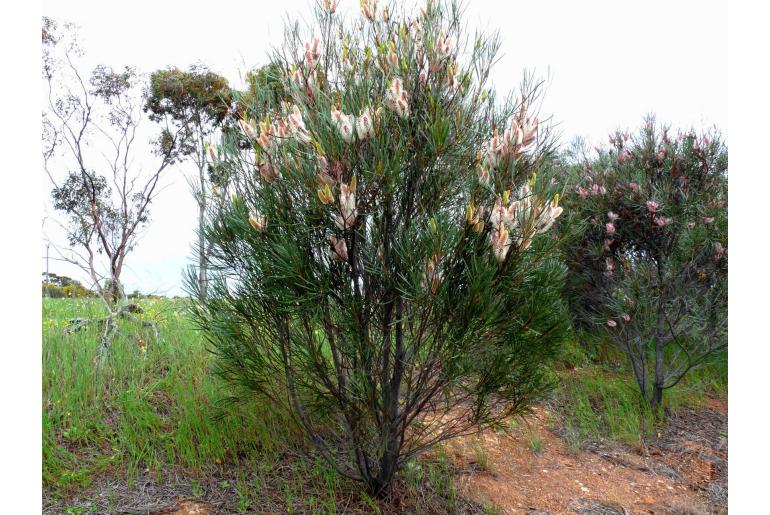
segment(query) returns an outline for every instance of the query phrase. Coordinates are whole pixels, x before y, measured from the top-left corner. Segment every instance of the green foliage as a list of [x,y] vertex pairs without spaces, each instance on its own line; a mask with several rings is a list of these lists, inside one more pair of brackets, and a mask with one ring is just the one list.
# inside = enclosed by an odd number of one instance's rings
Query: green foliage
[[52,283],[42,283],[42,295],[54,298],[82,298],[93,297],[95,296],[94,292],[86,288],[79,284],[75,285],[60,286]]
[[[359,31],[318,7],[315,25],[307,31],[323,36],[305,43],[298,27],[288,29],[285,43],[272,59],[290,102],[276,105],[275,87],[256,88],[254,97],[242,97],[239,138],[227,137],[215,153],[218,167],[228,169],[229,193],[211,207],[203,234],[210,253],[208,297],[193,306],[194,317],[218,356],[219,375],[293,414],[316,449],[345,476],[365,482],[374,497],[386,494],[398,468],[437,442],[524,411],[552,386],[548,369],[567,327],[560,292],[565,270],[553,256],[558,240],[546,233],[561,212],[550,177],[553,144],[547,128],[540,128],[531,107],[538,97],[538,87],[525,79],[519,100],[498,101],[486,82],[499,45],[497,38],[479,35],[466,46],[458,6],[434,3],[411,24],[391,8],[386,21],[372,15]],[[190,276],[190,288],[200,299],[198,282]]]
[[[271,63],[261,68],[251,71],[247,74],[248,90],[239,99],[239,107],[247,106],[253,104],[254,100],[261,99],[265,97],[269,105],[277,106],[283,101],[290,101],[291,97],[285,86],[283,79],[283,74],[278,63]],[[239,109],[238,115],[242,118],[245,113],[243,109]]]
[[79,298],[94,297],[95,293],[84,286],[78,281],[65,276],[61,276],[51,273],[43,273],[42,291],[42,295],[54,298]]
[[[232,92],[226,79],[202,65],[193,65],[187,71],[171,68],[153,72],[150,77],[149,89],[143,108],[144,112],[149,112],[149,119],[167,126],[161,131],[158,141],[159,149],[177,145],[181,156],[191,156],[202,171],[206,168],[207,156],[205,146],[206,140],[218,129],[226,125],[229,118],[232,99]],[[169,124],[175,125],[178,130],[173,135],[168,129]]]
[[188,126],[189,136],[193,137],[194,127],[210,127],[222,124],[228,115],[231,96],[231,92],[227,80],[201,65],[193,65],[186,71],[175,68],[155,71],[150,77],[149,92],[143,111],[150,113],[150,118],[155,121],[162,121],[167,114],[177,123]]
[[644,398],[655,408],[659,405],[664,391],[678,384],[688,371],[709,359],[726,346],[727,272],[727,150],[718,133],[697,135],[691,132],[671,138],[667,127],[659,127],[650,117],[636,136],[619,133],[610,136],[610,149],[599,149],[597,157],[573,163],[571,171],[578,190],[566,200],[565,209],[581,230],[564,252],[569,269],[567,291],[574,316],[582,327],[600,334],[625,353]]
[[109,67],[104,65],[97,65],[92,72],[90,80],[90,84],[92,88],[92,94],[103,99],[107,103],[120,102],[121,97],[128,93],[137,86],[138,78],[137,73],[135,69],[126,66],[122,71],[116,71]]
[[535,433],[530,436],[529,442],[529,446],[533,453],[538,454],[542,452],[545,444],[543,439],[541,435]]

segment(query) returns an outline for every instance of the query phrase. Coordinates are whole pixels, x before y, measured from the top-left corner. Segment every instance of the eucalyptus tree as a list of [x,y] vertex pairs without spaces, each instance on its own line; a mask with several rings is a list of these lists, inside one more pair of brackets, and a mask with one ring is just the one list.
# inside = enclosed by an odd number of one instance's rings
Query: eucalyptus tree
[[179,156],[178,140],[175,132],[167,129],[153,145],[149,160],[136,161],[142,154],[138,138],[143,102],[142,79],[132,67],[116,70],[101,64],[86,74],[80,61],[83,52],[78,46],[74,25],[68,24],[61,26],[51,19],[43,18],[43,76],[45,87],[43,118],[43,168],[53,187],[51,192],[54,209],[63,216],[55,220],[66,235],[67,246],[53,245],[60,259],[77,266],[87,274],[109,313],[101,322],[103,329],[102,344],[106,347],[116,328],[117,318],[131,317],[131,310],[124,309],[122,302],[125,298],[121,278],[127,258],[137,245],[141,231],[149,222],[150,206],[160,190],[159,182],[163,174]]
[[[143,110],[150,113],[151,120],[161,123],[166,127],[173,126],[175,130],[181,157],[192,161],[196,167],[197,174],[190,184],[198,206],[199,222],[199,230],[203,223],[210,193],[217,194],[222,187],[212,180],[209,173],[208,140],[227,123],[230,112],[231,92],[227,80],[202,65],[195,65],[186,70],[172,68],[155,71],[150,78],[149,92]],[[197,245],[199,294],[205,298],[207,287],[206,244],[200,237]]]

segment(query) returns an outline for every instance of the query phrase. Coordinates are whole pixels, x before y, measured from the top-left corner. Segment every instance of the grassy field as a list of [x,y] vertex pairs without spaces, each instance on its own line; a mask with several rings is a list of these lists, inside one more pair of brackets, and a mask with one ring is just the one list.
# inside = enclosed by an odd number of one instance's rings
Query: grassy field
[[[213,497],[218,493],[203,485],[212,477],[223,478],[214,485],[222,496],[237,499],[230,508],[243,512],[274,507],[281,511],[331,513],[339,511],[338,506],[370,512],[375,503],[319,459],[309,459],[295,450],[305,445],[291,420],[255,401],[223,402],[233,394],[210,372],[212,356],[206,351],[205,343],[186,318],[184,302],[163,299],[140,301],[146,317],[156,321],[162,338],[155,344],[146,330],[126,324],[105,359],[99,354],[97,328],[66,335],[67,320],[103,316],[102,307],[94,300],[43,299],[43,480],[46,493],[54,503],[92,491],[101,478],[120,478],[129,489],[140,476],[161,483],[182,476],[191,497]],[[457,502],[445,463],[439,462],[424,472],[421,464],[411,468],[403,487],[416,508],[422,502],[453,512]],[[72,507],[71,513],[83,512]]]
[[95,473],[108,469],[121,469],[130,475],[143,467],[160,472],[170,464],[201,470],[235,457],[249,458],[270,448],[273,441],[263,435],[271,419],[258,405],[242,406],[230,416],[219,417],[216,402],[224,393],[216,380],[208,372],[208,359],[203,343],[184,318],[182,304],[163,300],[142,302],[148,316],[156,320],[162,335],[160,342],[152,344],[148,334],[135,327],[124,327],[125,332],[114,342],[107,359],[99,359],[96,330],[83,331],[69,336],[64,331],[66,321],[74,317],[95,317],[101,315],[99,303],[84,300],[47,299],[43,306],[43,375],[44,481],[63,489],[86,485]]
[[[566,346],[562,363],[559,372],[559,386],[548,401],[560,414],[563,435],[571,449],[576,450],[599,438],[606,438],[630,445],[639,445],[645,437],[656,432],[656,417],[642,400],[624,355],[617,351],[605,347],[585,335],[572,335],[576,341],[582,339],[585,343],[581,346],[574,343]],[[716,356],[712,363],[692,370],[678,386],[665,391],[663,407],[668,412],[687,406],[701,406],[707,397],[727,398],[727,355]],[[587,355],[586,348],[595,350],[593,356]]]
[[[45,496],[60,512],[79,513],[90,511],[81,505],[67,508],[67,500],[95,494],[106,477],[130,489],[140,478],[160,484],[183,481],[185,495],[195,498],[225,497],[229,511],[276,511],[292,513],[319,513],[388,511],[320,461],[296,451],[305,445],[291,420],[263,404],[247,400],[235,404],[223,402],[233,394],[211,372],[212,357],[206,350],[205,343],[186,318],[184,302],[164,299],[140,301],[146,317],[156,321],[162,338],[155,343],[146,329],[126,324],[106,357],[98,352],[98,335],[95,328],[68,335],[64,329],[69,318],[103,316],[102,307],[94,300],[43,299],[43,472]],[[560,371],[561,386],[548,401],[560,412],[565,439],[578,450],[587,441],[602,436],[634,444],[653,428],[628,375],[610,365],[592,365],[578,350],[568,356],[569,366]],[[450,512],[483,511],[485,507],[471,506],[456,496],[450,466],[439,456],[408,467],[399,485],[399,504],[415,511]],[[667,406],[698,403],[705,393],[724,396],[726,389],[726,366],[702,369],[667,396]],[[116,496],[115,505],[125,502]]]

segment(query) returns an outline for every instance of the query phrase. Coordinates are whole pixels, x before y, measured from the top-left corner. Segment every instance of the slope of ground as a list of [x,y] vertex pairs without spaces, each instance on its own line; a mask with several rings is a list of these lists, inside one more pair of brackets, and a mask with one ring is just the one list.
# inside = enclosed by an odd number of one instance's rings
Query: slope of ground
[[555,415],[542,405],[535,408],[535,414],[506,434],[491,431],[449,442],[444,446],[457,470],[456,480],[460,494],[484,504],[493,505],[502,513],[544,512],[559,513],[712,513],[727,512],[727,406],[725,401],[711,400],[705,408],[681,408],[671,415],[664,429],[637,448],[609,443],[592,444],[586,451],[570,451],[558,433],[558,422],[554,423]]
[[[659,434],[640,440],[650,429],[640,421],[639,398],[632,379],[612,367],[572,366],[560,374],[561,382],[548,405],[537,406],[533,416],[508,424],[508,431],[486,431],[480,435],[447,443],[404,472],[392,499],[377,504],[360,492],[360,486],[345,481],[321,460],[299,455],[291,443],[301,441],[281,413],[273,413],[257,401],[222,407],[219,403],[226,391],[211,371],[211,355],[185,316],[184,302],[165,300],[143,301],[142,306],[161,331],[161,341],[149,346],[130,326],[113,344],[108,361],[98,359],[98,336],[92,329],[70,334],[64,330],[70,318],[99,316],[101,307],[91,300],[45,299],[43,306],[43,513],[375,513],[509,513],[532,512],[618,513],[631,512],[705,513],[725,511],[727,496],[727,402],[711,399],[703,402],[704,391],[726,396],[726,368],[713,376],[724,386],[703,389],[714,378],[692,371],[692,384],[682,384],[668,394],[668,406],[674,409]],[[600,435],[630,443],[625,446],[602,440]]]
[[[50,499],[44,513],[138,513],[204,515],[241,512],[262,513],[327,513],[329,509],[344,513],[424,513],[426,508],[441,513],[574,513],[578,514],[687,513],[697,514],[724,513],[727,509],[727,404],[724,400],[710,399],[705,407],[682,408],[671,414],[665,428],[638,448],[611,443],[594,443],[583,451],[570,450],[561,436],[556,415],[544,406],[537,406],[533,415],[504,431],[487,431],[472,437],[459,438],[446,443],[443,449],[424,457],[429,462],[439,453],[448,458],[458,497],[452,508],[430,499],[402,498],[391,499],[375,508],[363,499],[351,494],[347,500],[337,498],[332,505],[321,502],[312,508],[304,500],[293,507],[286,503],[285,478],[269,477],[261,496],[253,496],[245,503],[246,494],[234,487],[238,478],[227,474],[198,481],[171,475],[161,485],[151,476],[143,476],[131,485],[121,480],[103,479],[77,499],[70,499],[67,504]],[[290,485],[296,496],[302,496],[302,485]],[[304,495],[311,496],[317,494],[311,486]],[[427,487],[421,494],[434,495]]]

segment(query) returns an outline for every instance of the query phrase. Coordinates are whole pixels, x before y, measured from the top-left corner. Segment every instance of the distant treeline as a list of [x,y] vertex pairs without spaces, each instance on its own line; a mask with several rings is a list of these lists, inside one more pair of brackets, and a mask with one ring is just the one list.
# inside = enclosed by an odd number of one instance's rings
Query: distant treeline
[[[97,293],[86,287],[79,281],[66,276],[62,276],[52,273],[43,273],[42,288],[42,296],[53,298],[93,298],[97,297]],[[144,294],[135,289],[132,293],[127,294],[128,299],[149,299],[166,298],[162,295],[152,294]]]
[[66,276],[62,276],[52,273],[43,273],[42,288],[42,297],[61,298],[69,297],[74,298],[81,298],[96,297],[95,293],[76,280]]

